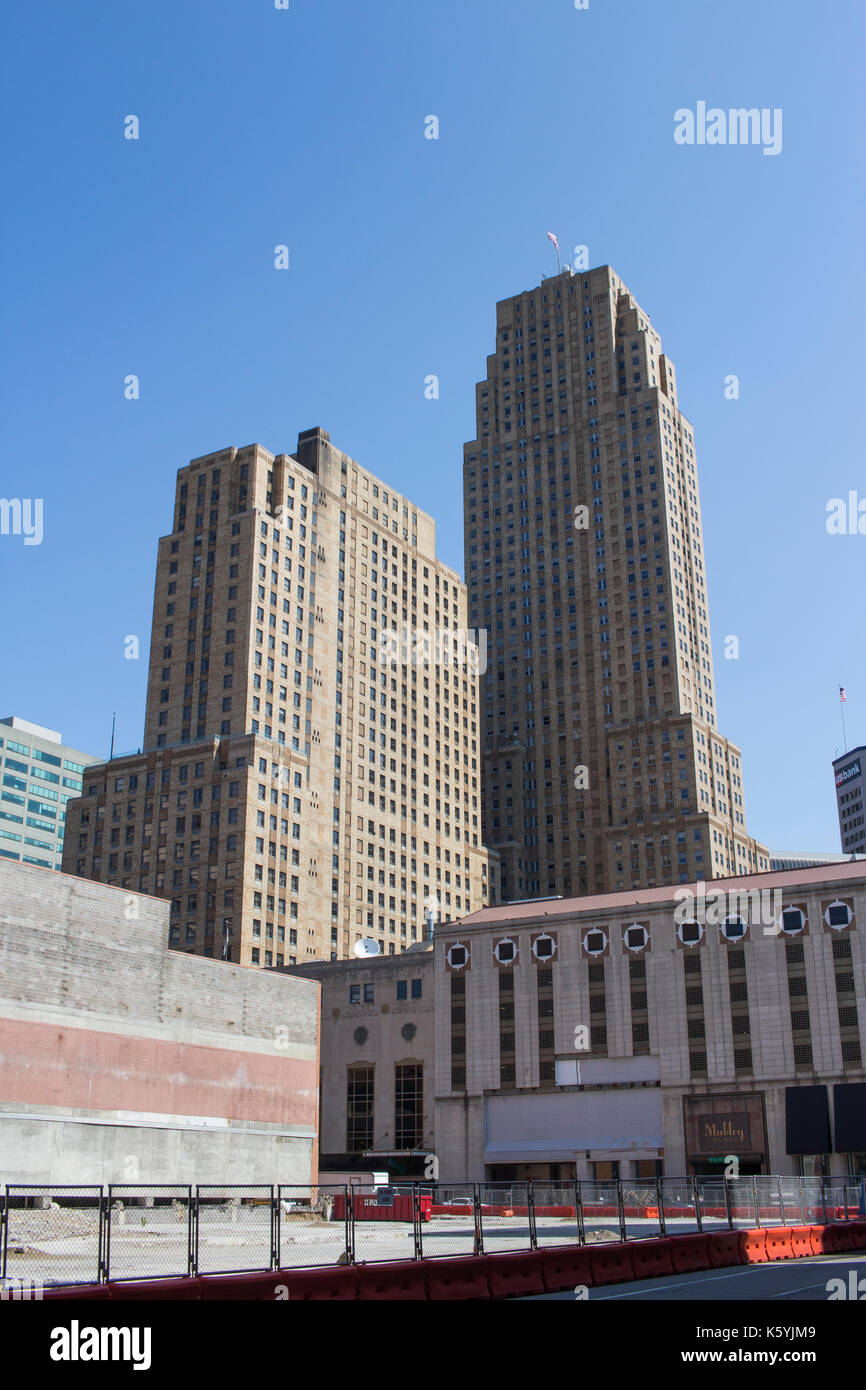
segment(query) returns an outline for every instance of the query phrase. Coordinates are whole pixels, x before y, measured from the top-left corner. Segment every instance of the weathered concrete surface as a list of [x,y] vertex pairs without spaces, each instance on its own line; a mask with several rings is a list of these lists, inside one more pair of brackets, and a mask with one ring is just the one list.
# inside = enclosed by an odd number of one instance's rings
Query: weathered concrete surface
[[0,1182],[309,1182],[314,1175],[317,1119],[319,990],[316,983],[168,950],[169,903],[26,865],[0,862]]

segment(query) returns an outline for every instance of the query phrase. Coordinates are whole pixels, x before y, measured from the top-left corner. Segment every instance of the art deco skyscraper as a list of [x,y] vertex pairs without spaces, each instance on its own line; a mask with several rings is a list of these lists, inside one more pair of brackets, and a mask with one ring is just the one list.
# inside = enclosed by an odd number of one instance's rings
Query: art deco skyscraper
[[598,893],[769,868],[768,852],[747,835],[740,751],[718,732],[693,428],[679,410],[674,368],[645,312],[609,266],[580,274],[567,270],[497,305],[496,345],[477,393],[477,439],[466,445],[464,465],[465,553],[471,624],[489,632],[489,659],[482,690],[485,841],[502,855],[502,898]]
[[138,891],[172,899],[171,940],[179,948],[265,967],[349,955],[359,937],[374,937],[391,954],[424,937],[426,904],[435,898],[439,921],[453,920],[495,898],[497,870],[481,841],[477,670],[460,644],[436,639],[467,632],[465,585],[436,557],[434,520],[331,445],[328,433],[317,429],[301,434],[296,455],[273,455],[257,444],[197,458],[178,473],[172,532],[159,541],[143,751],[88,770],[81,800],[69,803],[63,870],[114,884],[128,892],[130,914]]

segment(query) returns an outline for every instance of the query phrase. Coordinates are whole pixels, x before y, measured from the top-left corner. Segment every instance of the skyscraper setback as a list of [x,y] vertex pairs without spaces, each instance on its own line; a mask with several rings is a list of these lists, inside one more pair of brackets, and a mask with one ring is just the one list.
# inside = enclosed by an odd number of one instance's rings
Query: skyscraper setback
[[477,670],[466,644],[466,589],[457,575],[436,559],[434,520],[333,446],[325,430],[302,433],[296,454],[274,456],[257,444],[196,458],[178,474],[172,532],[159,541],[143,750],[88,770],[81,799],[69,804],[63,870],[128,888],[132,916],[136,891],[172,899],[171,940],[178,948],[254,965],[279,965],[349,955],[360,936],[372,936],[388,954],[422,938],[427,904],[446,922],[495,899],[497,870],[481,841]]
[[488,629],[489,659],[482,683],[485,842],[501,854],[501,897],[508,899],[607,892],[768,869],[768,852],[747,833],[740,752],[717,729],[703,541],[693,431],[679,409],[674,368],[647,316],[619,277],[606,265],[583,274],[567,270],[497,305],[496,345],[477,393],[477,439],[465,446],[464,483],[466,575],[471,626]]

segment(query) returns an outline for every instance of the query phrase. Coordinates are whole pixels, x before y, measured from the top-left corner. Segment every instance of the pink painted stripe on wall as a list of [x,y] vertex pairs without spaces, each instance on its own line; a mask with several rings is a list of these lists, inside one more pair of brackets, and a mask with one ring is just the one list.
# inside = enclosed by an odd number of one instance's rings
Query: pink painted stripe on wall
[[188,1043],[131,1037],[103,1031],[0,1019],[0,1097],[2,1101],[101,1110],[127,1110],[161,1114],[210,1116],[283,1125],[315,1125],[318,1076],[315,1062],[286,1057],[275,1048],[274,1055],[237,1052]]

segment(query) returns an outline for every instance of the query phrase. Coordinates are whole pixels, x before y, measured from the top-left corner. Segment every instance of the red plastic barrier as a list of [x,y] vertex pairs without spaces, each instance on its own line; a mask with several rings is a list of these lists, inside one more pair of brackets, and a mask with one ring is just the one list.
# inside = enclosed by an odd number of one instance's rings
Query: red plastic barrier
[[741,1231],[724,1231],[707,1233],[707,1247],[711,1268],[720,1268],[744,1263],[741,1236]]
[[46,1287],[42,1296],[44,1301],[61,1300],[80,1301],[103,1300],[110,1300],[112,1296],[110,1284],[101,1285]]
[[632,1259],[633,1247],[622,1243],[615,1244],[598,1244],[590,1247],[592,1281],[593,1285],[602,1285],[628,1281],[634,1278]]
[[808,1226],[793,1226],[789,1228],[792,1258],[813,1255],[812,1240],[812,1228]]
[[490,1291],[493,1298],[499,1299],[508,1297],[541,1294],[545,1292],[542,1258],[536,1250],[525,1253],[513,1253],[492,1255],[488,1257],[488,1275]]
[[110,1282],[111,1300],[152,1301],[181,1301],[202,1299],[201,1281],[197,1278],[172,1278],[146,1281],[126,1281]]
[[675,1272],[672,1259],[672,1238],[637,1241],[632,1247],[632,1263],[635,1279],[642,1279],[666,1276]]
[[824,1248],[832,1253],[840,1253],[850,1251],[856,1248],[855,1239],[850,1223],[832,1224],[825,1228],[825,1244]]
[[358,1296],[359,1266],[331,1266],[323,1269],[293,1270],[280,1271],[280,1282],[286,1286],[290,1301],[340,1301],[355,1300]]
[[674,1271],[678,1273],[701,1271],[711,1268],[708,1244],[709,1234],[697,1233],[693,1234],[671,1236],[671,1256]]
[[[825,1253],[825,1226],[818,1224],[812,1224],[802,1228],[809,1231],[811,1244],[811,1253],[816,1255]],[[829,1245],[826,1245],[826,1252],[829,1253]]]
[[286,1298],[286,1272],[270,1271],[266,1272],[238,1273],[224,1275],[209,1275],[200,1278],[201,1298],[205,1301],[231,1300],[236,1301],[278,1301]]
[[792,1246],[790,1227],[770,1227],[765,1230],[767,1256],[768,1260],[773,1261],[783,1259],[791,1259],[795,1255]]
[[742,1231],[744,1263],[761,1263],[769,1261],[766,1244],[766,1229],[751,1229]]
[[427,1300],[426,1263],[420,1260],[401,1262],[397,1264],[365,1265],[360,1268],[358,1279],[358,1295],[361,1300],[385,1300],[390,1301]]
[[866,1249],[866,1218],[859,1220],[853,1220],[848,1223],[848,1228],[854,1240],[854,1248],[859,1249]]
[[543,1276],[546,1292],[556,1292],[578,1286],[591,1287],[593,1282],[592,1275],[590,1252],[587,1247],[554,1247],[540,1251]]
[[472,1300],[489,1299],[490,1295],[487,1273],[490,1256],[466,1256],[453,1258],[431,1260],[427,1267],[427,1278],[428,1296],[432,1301],[455,1300]]

